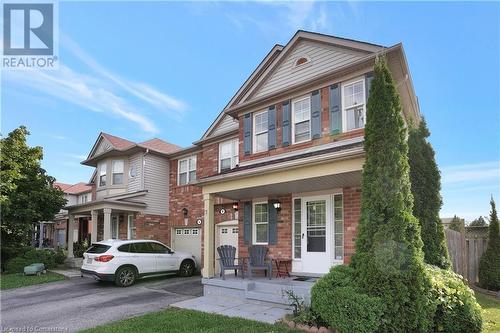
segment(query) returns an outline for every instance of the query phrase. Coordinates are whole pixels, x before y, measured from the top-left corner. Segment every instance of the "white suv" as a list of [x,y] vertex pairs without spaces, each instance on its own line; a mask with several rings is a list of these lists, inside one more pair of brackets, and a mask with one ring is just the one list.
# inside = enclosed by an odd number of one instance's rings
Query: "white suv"
[[131,285],[139,278],[150,275],[155,275],[167,273],[177,273],[182,276],[191,276],[197,268],[195,258],[192,254],[178,251],[174,251],[165,245],[159,242],[150,240],[109,240],[95,243],[84,253],[83,263],[81,270],[82,275],[89,275],[99,280],[108,281],[113,281],[119,286],[126,287]]

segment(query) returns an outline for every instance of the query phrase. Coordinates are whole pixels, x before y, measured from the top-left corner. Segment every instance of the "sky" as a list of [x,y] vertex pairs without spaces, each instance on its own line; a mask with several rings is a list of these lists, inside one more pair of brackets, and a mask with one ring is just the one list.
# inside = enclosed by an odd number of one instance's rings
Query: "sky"
[[299,28],[388,46],[403,43],[421,110],[432,133],[430,137],[442,175],[443,217],[457,215],[469,220],[488,214],[490,196],[500,201],[500,3],[428,2],[236,2],[59,2],[59,69],[51,71],[3,71],[1,81],[1,131],[3,135],[23,124],[30,130],[29,144],[42,146],[44,150],[43,167],[59,181],[69,183],[88,181],[93,169],[79,164],[88,154],[100,131],[140,142],[155,137],[186,147],[200,138],[237,90],[275,44],[286,44]]

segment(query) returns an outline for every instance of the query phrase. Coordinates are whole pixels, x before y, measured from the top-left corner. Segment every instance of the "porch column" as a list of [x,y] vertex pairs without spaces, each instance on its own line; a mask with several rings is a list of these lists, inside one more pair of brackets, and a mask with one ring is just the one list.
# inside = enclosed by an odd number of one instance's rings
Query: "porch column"
[[214,194],[203,194],[204,206],[204,242],[203,246],[204,250],[204,262],[203,266],[202,275],[205,278],[210,278],[214,276],[215,256],[214,245],[215,247],[215,234],[214,211]]
[[39,246],[37,247],[41,248],[43,247],[43,243],[44,237],[43,239],[44,228],[44,224],[41,220],[39,223]]
[[108,208],[104,208],[106,209],[103,209],[104,215],[104,225],[103,240],[106,240],[111,239],[111,214],[112,210]]
[[97,227],[98,221],[98,211],[94,210],[92,210],[91,213],[92,226],[91,233],[91,242],[92,244],[96,242],[97,242],[97,235],[98,225]]
[[73,245],[74,229],[75,221],[74,223],[75,218],[73,214],[70,214],[69,216],[67,232],[68,239],[67,244],[67,249],[68,251],[67,258],[71,259],[74,258],[73,251]]

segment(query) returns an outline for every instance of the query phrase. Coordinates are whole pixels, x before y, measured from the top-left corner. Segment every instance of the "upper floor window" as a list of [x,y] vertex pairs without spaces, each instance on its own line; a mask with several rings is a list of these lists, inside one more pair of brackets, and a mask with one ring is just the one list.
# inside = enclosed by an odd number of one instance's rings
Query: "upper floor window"
[[365,82],[364,78],[358,78],[342,86],[343,127],[348,131],[364,127],[365,123],[366,115],[365,90]]
[[123,184],[124,166],[124,161],[122,160],[113,160],[112,163],[112,177],[113,185],[116,185]]
[[196,156],[190,156],[190,157],[183,159],[179,160],[178,165],[178,184],[181,185],[185,185],[196,180]]
[[88,194],[85,194],[80,197],[81,203],[86,203],[88,200]]
[[219,170],[222,171],[234,168],[238,163],[238,139],[234,139],[226,141],[219,143]]
[[107,166],[105,162],[98,164],[99,185],[100,187],[105,186],[106,186],[106,168]]
[[267,110],[254,114],[254,118],[253,125],[254,123],[253,134],[253,141],[254,153],[268,150],[268,114]]
[[293,123],[292,132],[293,143],[298,143],[310,140],[311,136],[311,100],[309,96],[302,98],[292,101],[292,119]]

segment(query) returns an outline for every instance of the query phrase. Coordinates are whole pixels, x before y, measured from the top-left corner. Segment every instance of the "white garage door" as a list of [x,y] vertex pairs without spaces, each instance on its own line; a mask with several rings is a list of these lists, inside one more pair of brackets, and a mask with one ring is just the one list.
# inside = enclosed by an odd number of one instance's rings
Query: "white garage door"
[[172,242],[172,248],[176,251],[181,251],[188,252],[194,255],[197,262],[198,268],[200,268],[202,264],[201,261],[201,228],[175,228],[173,233]]
[[[229,245],[233,246],[237,249],[236,253],[236,257],[238,257],[238,233],[239,231],[237,221],[226,221],[228,222],[223,222],[217,225],[217,230],[216,247],[223,245]],[[219,274],[220,270],[218,263],[219,260],[216,260],[216,274]],[[220,258],[216,250],[216,252],[216,259]],[[235,274],[228,271],[226,271],[226,274]]]

